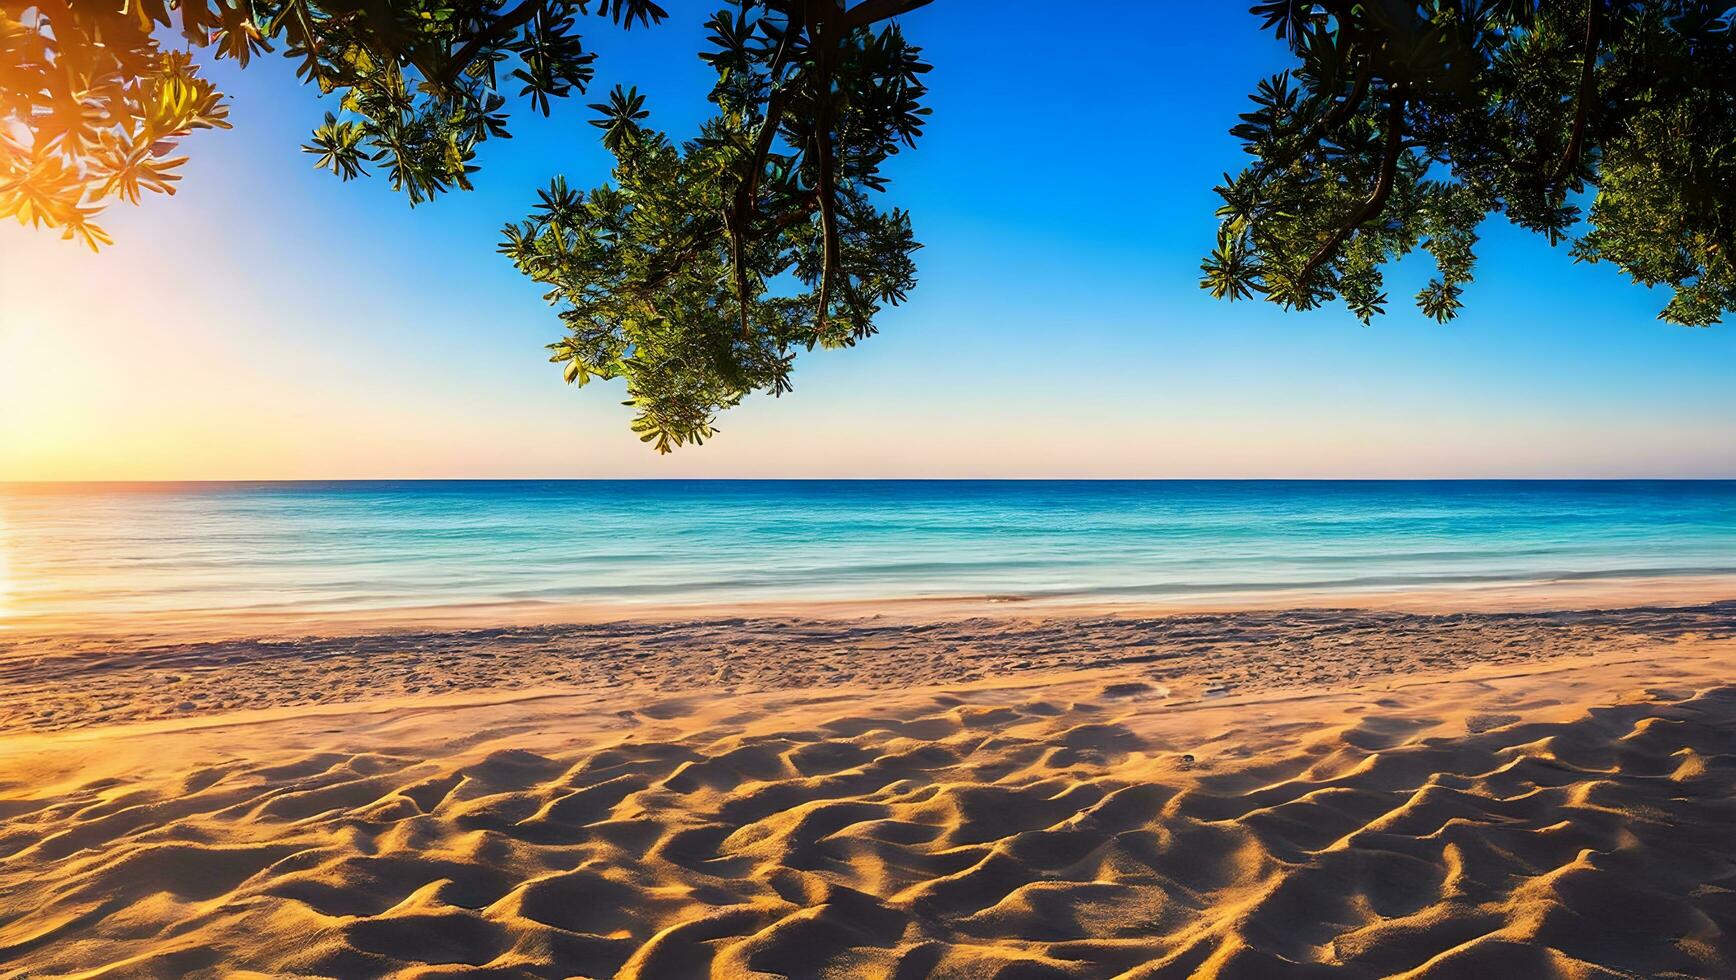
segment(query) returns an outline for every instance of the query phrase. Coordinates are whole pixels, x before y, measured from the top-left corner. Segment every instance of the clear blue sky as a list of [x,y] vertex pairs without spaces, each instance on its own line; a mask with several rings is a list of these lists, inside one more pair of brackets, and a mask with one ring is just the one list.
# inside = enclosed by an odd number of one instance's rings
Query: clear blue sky
[[757,398],[722,418],[717,441],[660,459],[628,434],[620,387],[566,388],[541,348],[560,333],[538,290],[494,251],[501,223],[522,216],[554,173],[587,187],[605,180],[607,164],[584,106],[621,80],[648,94],[654,123],[683,138],[705,114],[709,73],[696,57],[710,5],[676,2],[665,26],[625,34],[598,18],[587,39],[600,56],[591,97],[567,101],[549,121],[519,110],[512,139],[487,146],[476,190],[412,210],[381,179],[340,185],[297,149],[323,111],[280,58],[222,79],[233,96],[235,131],[194,136],[182,194],[106,215],[119,244],[98,256],[14,225],[0,230],[0,479],[558,476],[1736,476],[1736,330],[1675,328],[1654,319],[1665,299],[1495,220],[1488,223],[1465,314],[1438,327],[1407,304],[1427,272],[1414,263],[1392,277],[1392,314],[1365,329],[1339,307],[1297,316],[1260,303],[1219,304],[1197,288],[1199,258],[1213,237],[1214,182],[1243,159],[1227,132],[1254,82],[1286,61],[1241,4],[1125,4],[1106,26],[1077,33],[1056,26],[1053,3],[940,0],[904,20],[933,63],[930,133],[894,165],[890,202],[911,209],[923,249],[911,302],[883,316],[881,335],[854,350],[803,356],[793,397]]

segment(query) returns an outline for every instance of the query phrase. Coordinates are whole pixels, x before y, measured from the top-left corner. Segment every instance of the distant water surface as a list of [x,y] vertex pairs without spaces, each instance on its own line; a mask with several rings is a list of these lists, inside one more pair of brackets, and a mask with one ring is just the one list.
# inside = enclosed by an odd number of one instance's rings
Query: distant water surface
[[0,486],[0,623],[118,613],[201,613],[238,610],[330,612],[496,602],[663,603],[993,595],[1168,599],[1280,589],[1350,592],[1608,577],[1736,573],[1736,482],[1460,482],[489,481]]

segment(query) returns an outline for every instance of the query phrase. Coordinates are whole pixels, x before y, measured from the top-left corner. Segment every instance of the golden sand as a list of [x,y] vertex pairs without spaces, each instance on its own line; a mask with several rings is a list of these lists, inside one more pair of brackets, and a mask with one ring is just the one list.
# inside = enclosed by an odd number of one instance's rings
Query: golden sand
[[942,622],[714,620],[258,640],[10,638],[0,665],[0,977],[97,976],[881,977],[1434,976],[1733,976],[1736,966],[1736,603],[1681,609],[1450,615],[1338,610]]

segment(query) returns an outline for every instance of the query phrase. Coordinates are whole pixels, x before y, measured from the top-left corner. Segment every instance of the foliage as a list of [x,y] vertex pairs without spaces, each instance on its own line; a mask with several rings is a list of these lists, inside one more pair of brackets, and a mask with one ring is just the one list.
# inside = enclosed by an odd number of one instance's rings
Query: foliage
[[[1202,265],[1202,285],[1220,299],[1264,298],[1294,310],[1339,300],[1366,323],[1387,308],[1386,265],[1421,248],[1436,271],[1415,299],[1422,312],[1444,323],[1461,309],[1483,218],[1495,212],[1592,262],[1609,261],[1640,283],[1672,289],[1664,320],[1706,326],[1735,308],[1736,10],[1705,0],[1256,0],[1252,12],[1291,49],[1297,65],[1257,85],[1252,108],[1233,130],[1254,161],[1222,184],[1218,243]],[[850,345],[875,332],[875,317],[915,285],[910,217],[874,206],[888,157],[914,144],[925,123],[923,61],[892,19],[930,0],[733,0],[708,22],[715,114],[693,139],[677,143],[648,125],[644,99],[629,88],[596,105],[603,142],[615,158],[612,182],[583,193],[557,178],[527,221],[507,227],[502,251],[558,305],[568,335],[550,348],[569,381],[624,377],[639,434],[661,451],[711,436],[717,414],[753,391],[787,392],[799,350]],[[508,106],[517,100],[542,113],[591,82],[593,56],[581,46],[579,18],[595,13],[624,26],[662,21],[666,13],[652,0],[0,0],[0,213],[98,246],[109,239],[91,220],[110,199],[174,192],[180,139],[197,129],[227,126],[225,100],[195,68],[196,51],[242,62],[281,48],[302,78],[341,98],[304,149],[346,181],[378,167],[413,204],[469,182],[479,144],[507,134]]]
[[1382,266],[1420,246],[1431,254],[1438,272],[1415,299],[1424,313],[1443,322],[1455,317],[1471,275],[1479,221],[1497,212],[1557,243],[1576,230],[1583,192],[1595,191],[1587,230],[1571,247],[1577,259],[1612,262],[1640,283],[1672,287],[1676,294],[1659,316],[1672,322],[1706,326],[1736,305],[1736,273],[1730,262],[1736,186],[1736,37],[1728,4],[1669,0],[1423,0],[1417,3],[1262,0],[1252,10],[1297,56],[1299,65],[1259,84],[1252,109],[1233,130],[1256,161],[1217,189],[1223,200],[1217,246],[1203,264],[1202,286],[1221,299],[1260,295],[1289,309],[1310,309],[1336,297],[1366,323],[1386,307]]
[[[112,197],[136,204],[142,191],[172,193],[185,157],[174,156],[178,141],[193,130],[226,126],[227,104],[209,81],[199,76],[190,53],[197,48],[245,63],[279,45],[297,64],[297,75],[341,96],[339,113],[328,113],[307,147],[321,166],[348,180],[382,164],[392,184],[415,204],[452,187],[468,188],[477,146],[488,138],[506,136],[508,89],[546,115],[552,99],[585,89],[594,56],[582,49],[576,19],[591,8],[623,25],[660,20],[665,12],[651,0],[524,0],[509,8],[498,0],[134,0],[128,3],[63,0],[0,0],[0,216],[55,228],[94,247],[110,240],[91,220]],[[187,51],[168,50],[165,43],[178,39]]]
[[550,348],[571,383],[623,376],[636,416],[632,428],[661,452],[711,436],[716,414],[756,390],[785,393],[797,349],[849,346],[874,332],[874,317],[885,304],[901,302],[914,283],[912,228],[903,210],[877,211],[868,196],[885,188],[882,164],[902,147],[914,145],[925,118],[920,54],[886,18],[925,2],[868,0],[848,9],[829,0],[741,0],[709,21],[711,48],[701,56],[718,71],[711,98],[717,110],[695,139],[678,145],[643,124],[649,116],[638,93],[617,89],[599,111],[604,144],[615,155],[614,183],[582,194],[556,179],[529,220],[506,228],[502,249],[526,275],[548,285],[570,334]]

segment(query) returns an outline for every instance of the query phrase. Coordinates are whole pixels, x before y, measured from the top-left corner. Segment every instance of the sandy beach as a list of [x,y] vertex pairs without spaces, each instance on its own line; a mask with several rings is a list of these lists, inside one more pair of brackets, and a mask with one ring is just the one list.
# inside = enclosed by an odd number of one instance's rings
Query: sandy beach
[[934,0],[525,0],[70,3],[0,2],[0,980],[1736,980],[1736,10],[1736,2],[945,3]]
[[1550,613],[1269,610],[1150,617],[1006,616],[960,620],[745,618],[222,640],[60,635],[0,640],[0,976],[976,977],[1341,976],[1721,976],[1736,967],[1736,603]]

